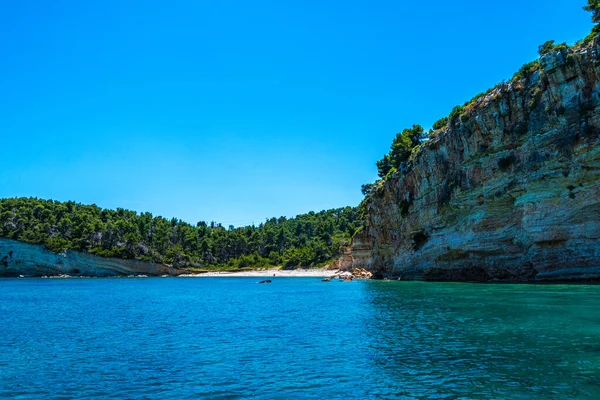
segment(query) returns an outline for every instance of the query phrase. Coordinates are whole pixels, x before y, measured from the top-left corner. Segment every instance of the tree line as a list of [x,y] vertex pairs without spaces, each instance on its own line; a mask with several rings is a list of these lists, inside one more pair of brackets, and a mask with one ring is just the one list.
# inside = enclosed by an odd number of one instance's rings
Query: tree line
[[63,202],[33,198],[0,198],[0,236],[33,244],[41,244],[51,251],[60,252],[69,249],[95,254],[100,256],[142,260],[163,263],[182,268],[254,268],[267,266],[306,267],[320,266],[332,261],[339,255],[340,247],[348,243],[355,232],[361,225],[357,209],[349,207],[309,213],[290,218],[282,217],[269,219],[259,225],[235,228],[231,226],[227,229],[216,223],[199,222],[193,225],[175,218],[167,219],[147,212],[141,213],[120,208],[115,210],[103,209],[95,205],[84,205],[70,201]]

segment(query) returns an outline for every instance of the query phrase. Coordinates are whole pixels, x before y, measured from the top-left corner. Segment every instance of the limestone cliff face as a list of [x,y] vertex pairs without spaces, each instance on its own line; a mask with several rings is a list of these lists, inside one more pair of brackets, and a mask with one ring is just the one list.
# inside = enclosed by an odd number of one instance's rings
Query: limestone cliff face
[[61,275],[107,277],[113,276],[146,275],[158,276],[165,275],[175,276],[181,274],[185,271],[158,264],[141,261],[99,257],[91,254],[68,250],[62,253],[54,253],[45,249],[39,245],[34,245],[7,239],[0,238],[0,277],[37,276],[54,276]]
[[353,239],[353,266],[370,269],[377,277],[426,280],[454,280],[487,281],[496,279],[514,281],[575,280],[599,279],[600,273],[600,41],[598,37],[584,49],[556,52],[542,57],[542,70],[534,73],[530,78],[500,86],[468,107],[464,115],[451,121],[446,129],[425,143],[405,170],[396,172],[375,190],[367,200],[368,219],[366,229]]

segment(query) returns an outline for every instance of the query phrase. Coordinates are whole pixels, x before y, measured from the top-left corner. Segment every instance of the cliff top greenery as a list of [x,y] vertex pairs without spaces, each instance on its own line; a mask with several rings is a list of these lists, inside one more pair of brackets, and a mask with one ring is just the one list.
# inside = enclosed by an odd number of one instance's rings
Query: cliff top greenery
[[227,229],[216,223],[198,222],[195,226],[177,219],[167,219],[147,213],[139,213],[119,208],[115,210],[103,209],[94,205],[84,205],[73,202],[63,202],[33,198],[9,198],[0,200],[0,237],[43,245],[51,251],[58,252],[68,249],[92,253],[100,256],[151,261],[167,264],[182,268],[222,269],[253,268],[269,266],[318,266],[328,263],[339,255],[340,246],[347,243],[360,225],[356,208],[349,207],[305,214],[292,218],[272,218],[259,225],[237,228],[231,226]]
[[[459,120],[465,122],[470,118],[467,112],[481,99],[493,92],[505,83],[501,83],[477,95],[462,105],[454,107],[448,116],[440,119],[434,123],[431,130],[426,134],[420,125],[415,125],[411,128],[405,129],[396,135],[392,142],[389,153],[384,155],[382,159],[376,162],[378,175],[381,179],[372,184],[362,185],[362,192],[367,198],[389,178],[394,172],[406,170],[410,161],[417,153],[423,142],[446,130],[451,125],[455,125]],[[588,36],[571,47],[564,43],[557,43],[552,39],[538,46],[538,52],[541,57],[551,53],[566,52],[580,48],[590,43],[600,32],[600,0],[588,0],[588,4],[582,8],[592,14],[592,21],[596,24]],[[508,83],[515,83],[525,79],[530,79],[536,71],[541,70],[542,65],[540,59],[524,64],[514,75]],[[360,207],[364,215],[364,200]]]

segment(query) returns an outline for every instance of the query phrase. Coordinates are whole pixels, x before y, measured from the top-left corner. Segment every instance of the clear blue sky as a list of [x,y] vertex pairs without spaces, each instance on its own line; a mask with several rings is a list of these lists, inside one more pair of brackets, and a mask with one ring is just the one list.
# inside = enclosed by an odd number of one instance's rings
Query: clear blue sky
[[357,204],[361,201],[360,185],[376,180],[375,162],[387,151],[395,133],[417,122],[427,127],[473,96],[509,77],[524,63],[537,58],[537,46],[548,39],[573,43],[591,31],[590,16],[581,9],[585,0],[425,1],[307,1],[223,0],[47,1],[7,0],[0,5],[0,197],[29,196],[92,203],[109,208],[122,207],[195,222],[202,220],[238,225],[262,222],[265,218]]

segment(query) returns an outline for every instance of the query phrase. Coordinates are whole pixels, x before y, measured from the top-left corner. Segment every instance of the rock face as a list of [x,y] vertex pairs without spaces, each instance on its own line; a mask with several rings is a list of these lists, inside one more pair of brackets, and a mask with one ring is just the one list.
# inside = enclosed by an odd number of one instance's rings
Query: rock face
[[541,60],[542,68],[527,78],[499,86],[467,107],[465,114],[450,121],[447,128],[425,143],[403,171],[398,171],[376,188],[366,201],[368,217],[367,228],[355,238],[352,247],[353,267],[370,269],[377,278],[420,280],[481,281],[499,280],[514,281],[585,280],[600,278],[600,43],[598,36],[590,45],[578,50],[564,50],[545,55]]
[[351,247],[343,247],[342,251],[339,259],[331,264],[327,269],[331,270],[335,270],[348,271],[352,269],[353,265],[352,251]]
[[167,275],[174,276],[181,275],[185,271],[158,264],[141,261],[99,257],[91,254],[68,250],[62,253],[54,253],[45,249],[39,245],[34,245],[7,239],[0,238],[0,277],[37,276],[56,276],[61,275],[106,277],[136,275],[149,275],[156,276]]

